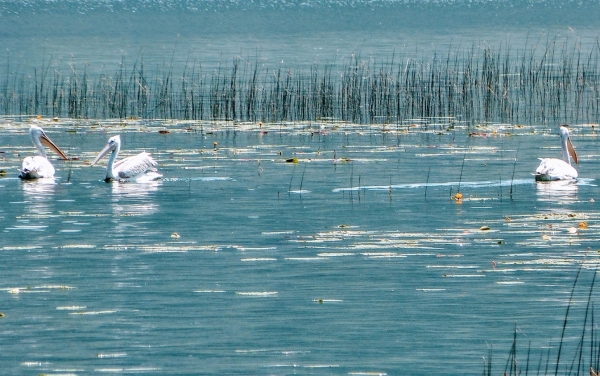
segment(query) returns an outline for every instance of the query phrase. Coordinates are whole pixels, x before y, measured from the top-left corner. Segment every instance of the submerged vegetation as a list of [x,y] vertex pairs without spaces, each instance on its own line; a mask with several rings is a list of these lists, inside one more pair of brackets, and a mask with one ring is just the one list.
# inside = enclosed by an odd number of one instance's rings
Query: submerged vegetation
[[577,122],[594,122],[600,115],[600,44],[597,39],[587,52],[577,43],[560,43],[555,40],[518,51],[502,46],[497,48],[473,46],[465,49],[454,49],[424,57],[394,55],[384,64],[355,55],[341,62],[306,68],[269,67],[258,58],[253,62],[237,57],[230,64],[206,71],[197,63],[177,67],[172,64],[151,71],[141,57],[129,66],[123,59],[113,74],[89,73],[94,67],[79,67],[72,63],[64,70],[47,61],[31,72],[20,72],[6,62],[6,75],[0,80],[0,115],[36,115],[77,118],[155,118],[197,120],[258,121],[271,122],[331,119],[367,124],[398,123],[414,118],[455,117],[463,121],[493,121],[514,123]]

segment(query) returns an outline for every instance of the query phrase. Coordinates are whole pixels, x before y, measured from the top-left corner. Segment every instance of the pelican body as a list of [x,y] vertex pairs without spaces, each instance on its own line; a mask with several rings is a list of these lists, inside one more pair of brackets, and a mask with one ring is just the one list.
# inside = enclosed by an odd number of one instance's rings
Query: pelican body
[[56,170],[48,159],[43,145],[47,146],[64,160],[68,160],[68,158],[51,140],[45,133],[41,127],[33,125],[30,129],[29,134],[33,144],[38,151],[39,155],[26,157],[23,161],[19,176],[22,179],[53,178]]
[[119,134],[110,138],[107,143],[94,160],[91,165],[95,165],[101,158],[110,153],[106,169],[106,174],[105,181],[109,182],[114,180],[123,181],[129,181],[144,182],[158,180],[163,176],[155,171],[157,163],[148,152],[143,152],[136,155],[127,157],[121,160],[115,162],[121,147],[121,140]]
[[572,143],[570,137],[567,125],[560,125],[559,130],[561,143],[562,159],[554,158],[540,158],[541,162],[536,170],[535,177],[535,181],[575,180],[578,176],[578,172],[571,164],[571,156],[576,165],[578,162],[578,158]]

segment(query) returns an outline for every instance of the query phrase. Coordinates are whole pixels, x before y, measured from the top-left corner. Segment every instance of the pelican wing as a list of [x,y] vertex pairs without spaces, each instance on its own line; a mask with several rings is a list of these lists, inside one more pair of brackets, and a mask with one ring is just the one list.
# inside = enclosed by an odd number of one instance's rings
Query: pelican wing
[[552,158],[540,158],[541,162],[536,171],[535,176],[536,180],[541,181],[568,180],[577,179],[578,175],[577,171],[573,167],[567,163],[560,159]]
[[41,156],[31,156],[27,157],[23,160],[22,167],[19,177],[23,179],[30,179],[45,178],[54,177],[55,170],[51,163],[45,158]]
[[154,171],[154,168],[158,163],[152,158],[150,154],[146,152],[141,153],[133,156],[127,157],[119,161],[114,163],[114,170],[119,179],[130,179],[135,177],[148,171]]

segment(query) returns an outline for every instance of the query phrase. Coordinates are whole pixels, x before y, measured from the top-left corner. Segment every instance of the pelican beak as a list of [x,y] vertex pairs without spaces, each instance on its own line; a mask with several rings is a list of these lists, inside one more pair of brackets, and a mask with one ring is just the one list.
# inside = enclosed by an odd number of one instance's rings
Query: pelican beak
[[40,139],[40,140],[44,145],[48,147],[56,153],[62,158],[65,160],[69,160],[69,159],[62,150],[59,149],[50,139],[45,133],[42,133]]
[[568,151],[571,156],[576,164],[578,164],[578,158],[576,152],[570,138],[570,136],[567,140],[567,145]]
[[112,147],[110,143],[108,143],[99,153],[91,164],[90,166],[92,166],[96,164],[99,160],[112,150],[113,147]]

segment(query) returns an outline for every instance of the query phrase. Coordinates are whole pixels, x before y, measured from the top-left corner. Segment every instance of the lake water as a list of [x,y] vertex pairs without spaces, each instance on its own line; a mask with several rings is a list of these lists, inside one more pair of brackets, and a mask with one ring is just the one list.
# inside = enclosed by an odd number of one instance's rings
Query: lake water
[[315,1],[304,2],[265,0],[248,3],[224,0],[157,1],[95,2],[58,0],[53,2],[6,2],[0,5],[0,15],[3,25],[0,31],[2,69],[32,75],[35,68],[39,77],[49,67],[66,73],[73,69],[80,72],[113,74],[124,61],[127,68],[144,59],[148,71],[167,67],[177,72],[187,65],[198,64],[208,72],[221,66],[228,66],[238,56],[252,63],[256,60],[267,66],[288,69],[307,68],[314,64],[341,64],[353,54],[382,64],[403,57],[428,58],[436,51],[441,57],[463,50],[467,54],[473,49],[490,47],[494,50],[501,47],[515,51],[532,49],[544,54],[549,40],[559,46],[567,42],[577,43],[583,53],[594,50],[598,32],[595,14],[600,6],[597,2],[586,0],[567,5],[560,1],[523,2],[514,0],[504,1],[441,1],[434,3],[422,0],[368,2],[363,0]]
[[[16,177],[22,156],[31,154],[27,123],[6,119],[2,123],[2,207],[2,307],[3,365],[13,374],[47,373],[238,374],[270,374],[427,373],[442,369],[447,374],[481,373],[482,359],[492,347],[496,367],[502,367],[511,345],[514,324],[523,340],[538,349],[557,345],[571,287],[581,261],[593,268],[597,259],[598,224],[596,175],[592,167],[596,135],[590,127],[576,126],[572,133],[580,157],[580,181],[576,184],[536,184],[531,176],[539,151],[550,157],[559,153],[555,128],[490,125],[469,138],[467,128],[436,125],[398,129],[325,123],[272,126],[150,122],[59,122],[40,120],[50,137],[77,161],[54,161],[58,171],[56,181],[23,182]],[[108,137],[121,133],[124,155],[145,150],[153,153],[165,178],[150,184],[104,183],[104,164],[88,166]],[[584,273],[573,313],[584,308],[592,272]],[[583,322],[580,315],[566,344],[576,345]],[[451,198],[460,189],[463,201]]]
[[[491,359],[493,375],[504,372],[516,326],[518,365],[532,372],[554,371],[565,315],[576,274],[582,265],[561,350],[560,371],[564,375],[577,359],[588,296],[598,257],[599,224],[597,175],[597,127],[592,124],[571,124],[571,134],[580,159],[578,183],[536,184],[532,175],[540,157],[560,157],[557,124],[516,125],[437,119],[416,119],[400,125],[357,125],[333,121],[275,124],[154,120],[55,119],[8,116],[0,119],[0,303],[1,368],[12,375],[150,374],[154,375],[237,374],[283,375],[294,374],[481,374]],[[357,53],[385,60],[398,48],[418,49],[421,54],[459,44],[514,43],[524,47],[532,39],[569,34],[589,47],[598,33],[577,5],[559,23],[554,6],[530,19],[526,8],[515,11],[490,6],[451,8],[448,14],[436,6],[376,8],[371,16],[345,2],[326,12],[275,6],[248,14],[236,3],[217,2],[214,9],[199,0],[209,11],[193,11],[167,3],[136,3],[143,11],[92,9],[84,2],[58,2],[54,5],[4,5],[0,39],[7,47],[1,54],[18,71],[39,68],[44,60],[62,66],[72,61],[112,72],[124,54],[134,59],[142,51],[152,65],[196,59],[207,66],[226,63],[239,54],[297,66],[325,63]],[[103,182],[106,158],[94,167],[88,166],[110,136],[121,134],[123,156],[146,150],[154,155],[164,180],[146,184]],[[27,133],[31,123],[40,123],[55,143],[76,160],[65,162],[50,156],[58,171],[53,181],[24,182],[17,178],[22,159],[34,152]],[[589,365],[591,321],[588,317],[584,347],[585,370]],[[453,27],[455,17],[475,20],[471,26]],[[439,22],[430,30],[432,13]],[[410,22],[397,24],[394,14]],[[40,29],[23,26],[33,21]],[[582,27],[569,29],[570,21]]]

